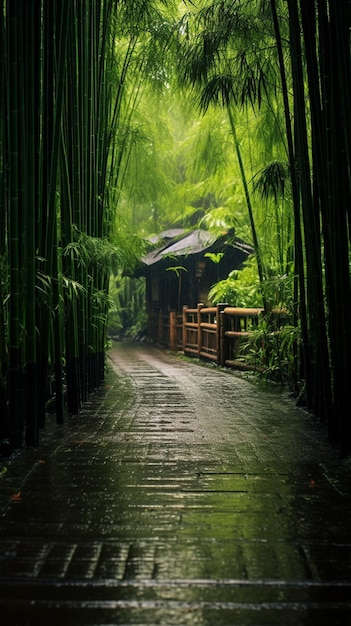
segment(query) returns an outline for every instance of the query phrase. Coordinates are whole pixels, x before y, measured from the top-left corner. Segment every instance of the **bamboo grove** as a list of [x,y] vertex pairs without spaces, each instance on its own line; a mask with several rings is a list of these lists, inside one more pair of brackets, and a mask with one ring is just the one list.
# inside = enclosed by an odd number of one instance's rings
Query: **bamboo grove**
[[[297,266],[300,280],[300,300],[305,302],[306,316],[301,317],[305,336],[305,372],[308,406],[327,424],[330,440],[340,444],[343,455],[351,453],[351,421],[348,410],[351,355],[350,222],[351,194],[350,161],[351,131],[349,111],[351,100],[351,67],[350,44],[351,7],[348,1],[335,2],[319,0],[314,7],[308,0],[289,0],[290,49],[294,95],[293,104],[294,122],[290,166],[296,170],[295,213],[301,208],[302,230],[301,237],[304,243],[304,257]],[[271,0],[277,43],[279,34],[274,4]],[[307,118],[310,117],[310,137],[307,128]],[[309,98],[309,112],[306,105],[307,94]],[[303,265],[306,273],[304,283]]]
[[[235,173],[243,189],[264,306],[269,313],[270,297],[267,291],[271,270],[261,243],[263,238],[257,223],[257,189],[266,197],[283,198],[289,210],[275,230],[281,268],[293,279],[293,323],[301,335],[301,347],[294,347],[296,385],[303,385],[307,406],[326,426],[330,440],[340,447],[343,455],[351,454],[351,420],[348,414],[351,341],[350,242],[351,173],[351,68],[350,45],[351,7],[349,0],[94,0],[0,0],[0,437],[12,450],[24,444],[37,445],[40,429],[44,426],[48,401],[54,397],[57,422],[63,421],[65,411],[76,414],[92,390],[103,381],[110,267],[132,264],[137,252],[133,236],[117,237],[115,226],[123,197],[133,185],[128,179],[128,167],[134,163],[139,205],[146,187],[152,192],[165,173],[152,173],[149,163],[135,162],[137,139],[143,137],[145,154],[149,154],[149,141],[136,117],[147,84],[169,93],[175,83],[175,99],[190,102],[211,116],[212,133],[216,133],[216,120],[226,115],[233,154],[239,165]],[[248,155],[246,147],[250,141],[265,156],[252,186],[249,171],[255,149]],[[250,110],[256,123],[238,127]],[[138,208],[131,196],[134,225]],[[144,203],[148,212],[154,201],[151,197]],[[173,179],[167,189],[177,189]],[[220,155],[229,148],[226,141]]]
[[76,415],[88,394],[103,381],[109,277],[114,263],[122,267],[134,258],[134,245],[113,241],[113,196],[117,196],[123,161],[121,154],[127,151],[127,133],[123,125],[130,118],[133,100],[129,94],[129,108],[124,107],[128,75],[137,67],[132,76],[135,86],[140,75],[140,60],[136,55],[142,25],[134,31],[130,4],[108,0],[3,0],[0,6],[0,220],[0,270],[1,274],[0,313],[0,439],[11,450],[24,444],[37,445],[40,429],[44,426],[48,403],[54,399],[57,423],[63,422],[65,410]]
[[[235,126],[238,112],[250,109],[256,117],[266,119],[262,134],[269,144],[281,145],[280,152],[272,152],[274,161],[265,167],[266,178],[261,182],[264,195],[278,196],[285,188],[284,172],[288,172],[294,225],[292,264],[290,268],[294,277],[294,324],[301,330],[302,350],[296,350],[296,378],[303,382],[307,406],[327,427],[330,440],[340,445],[343,456],[351,453],[351,421],[348,413],[351,342],[350,239],[350,214],[351,198],[350,159],[351,137],[350,129],[351,75],[350,40],[351,6],[347,0],[336,2],[325,0],[241,0],[230,2],[216,0],[199,4],[187,16],[184,31],[191,34],[183,45],[181,69],[181,77],[190,87],[202,110],[207,111],[211,105],[227,110],[232,130],[233,145],[237,152],[251,222],[254,227],[251,199],[246,173],[247,161],[242,154]],[[269,309],[269,302],[265,296],[265,287],[269,282],[269,274],[256,231],[252,230],[264,307]],[[249,137],[254,131],[247,126],[246,132]],[[269,179],[267,172],[275,174]]]

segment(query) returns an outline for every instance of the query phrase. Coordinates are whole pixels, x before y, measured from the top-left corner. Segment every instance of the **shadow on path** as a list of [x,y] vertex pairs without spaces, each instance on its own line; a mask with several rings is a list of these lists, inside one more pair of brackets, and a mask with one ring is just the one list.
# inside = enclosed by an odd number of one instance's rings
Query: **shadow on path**
[[286,394],[275,388],[264,390],[233,373],[188,362],[146,345],[118,344],[109,352],[110,369],[104,388],[98,390],[79,416],[71,419],[62,427],[49,425],[39,450],[22,451],[0,480],[0,502],[4,511],[0,523],[0,610],[7,626],[37,625],[92,626],[98,624],[228,626],[233,624],[253,626],[334,626],[351,624],[351,518],[350,471],[347,462],[341,462],[326,441],[324,429],[303,411],[295,409]]

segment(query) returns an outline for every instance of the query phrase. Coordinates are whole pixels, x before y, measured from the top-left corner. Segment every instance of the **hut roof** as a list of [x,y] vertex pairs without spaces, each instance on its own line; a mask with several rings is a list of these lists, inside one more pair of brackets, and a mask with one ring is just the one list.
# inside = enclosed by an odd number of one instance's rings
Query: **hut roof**
[[[229,243],[226,239],[229,238],[230,232],[223,233],[220,237],[216,236],[212,233],[201,229],[197,229],[191,232],[180,229],[173,229],[160,234],[157,239],[156,237],[149,240],[159,244],[157,248],[149,252],[141,259],[141,263],[145,266],[150,266],[159,262],[168,257],[184,257],[205,252],[210,249],[220,249],[220,247]],[[230,245],[248,254],[252,253],[252,247],[240,239],[233,237],[230,241]]]

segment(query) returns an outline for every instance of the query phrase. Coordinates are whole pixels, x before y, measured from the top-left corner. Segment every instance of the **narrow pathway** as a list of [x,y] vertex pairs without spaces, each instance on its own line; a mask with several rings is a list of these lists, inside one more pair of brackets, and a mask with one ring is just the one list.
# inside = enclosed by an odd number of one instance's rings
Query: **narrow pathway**
[[327,443],[323,428],[301,410],[295,409],[287,395],[278,389],[263,390],[235,374],[190,363],[149,346],[118,344],[110,352],[110,371],[105,388],[98,391],[78,418],[73,418],[63,427],[49,426],[39,450],[22,453],[0,482],[0,503],[4,504],[0,525],[0,613],[5,626],[93,626],[97,625],[258,626],[346,626],[351,623],[351,522],[350,465],[341,463]]

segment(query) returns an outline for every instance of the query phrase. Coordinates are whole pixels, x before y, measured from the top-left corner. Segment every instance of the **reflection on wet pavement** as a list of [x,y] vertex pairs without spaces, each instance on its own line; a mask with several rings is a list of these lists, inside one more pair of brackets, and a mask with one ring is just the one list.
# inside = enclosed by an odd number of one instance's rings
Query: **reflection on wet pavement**
[[324,429],[303,411],[295,409],[285,392],[275,388],[264,391],[238,375],[184,361],[150,347],[122,344],[110,351],[111,366],[104,389],[98,390],[79,417],[72,418],[63,428],[51,425],[39,450],[23,452],[1,480],[3,515],[0,521],[0,609],[7,626],[54,624],[69,626],[127,624],[213,626],[245,625],[254,626],[272,625],[343,626],[351,623],[351,518],[350,469],[327,444]]

